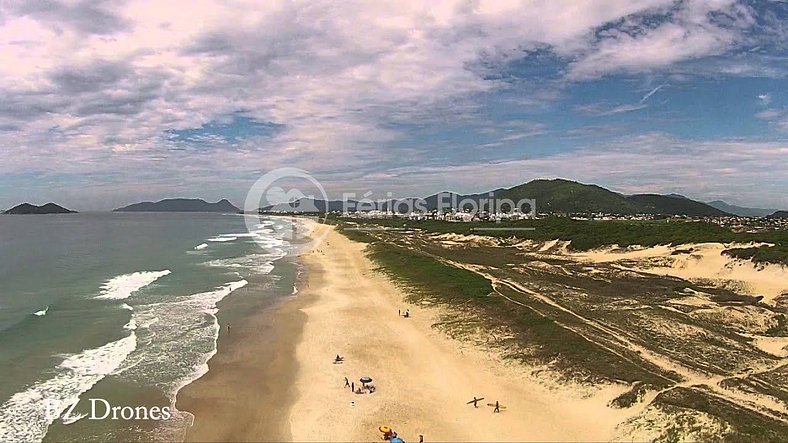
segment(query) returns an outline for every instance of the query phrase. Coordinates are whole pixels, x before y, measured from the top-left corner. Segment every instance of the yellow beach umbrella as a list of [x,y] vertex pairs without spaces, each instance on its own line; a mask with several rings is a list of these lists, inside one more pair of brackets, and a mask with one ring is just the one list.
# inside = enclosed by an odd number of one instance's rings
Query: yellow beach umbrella
[[387,434],[391,432],[391,428],[388,426],[383,425],[379,427],[379,431],[383,433],[383,434]]

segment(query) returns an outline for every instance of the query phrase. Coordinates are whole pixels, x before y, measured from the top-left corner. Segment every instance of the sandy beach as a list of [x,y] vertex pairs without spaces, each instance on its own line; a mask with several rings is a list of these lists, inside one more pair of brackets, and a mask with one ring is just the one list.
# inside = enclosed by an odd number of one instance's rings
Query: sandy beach
[[[439,321],[444,308],[406,304],[407,289],[396,286],[364,255],[365,244],[354,242],[336,232],[332,226],[310,224],[313,237],[324,235],[322,243],[298,258],[307,271],[298,295],[276,305],[255,311],[232,325],[231,333],[223,327],[217,355],[209,362],[210,372],[179,394],[178,407],[195,414],[195,425],[186,432],[189,441],[380,441],[379,425],[392,426],[405,441],[416,442],[422,434],[426,441],[599,441],[648,439],[648,435],[626,425],[627,421],[648,411],[648,401],[621,410],[607,404],[630,387],[623,384],[602,384],[591,388],[553,379],[544,373],[534,376],[533,368],[499,358],[493,351],[453,339],[431,326]],[[372,377],[376,392],[357,394],[344,385],[345,376],[358,386],[361,376]],[[484,397],[477,409],[466,403],[474,397]],[[497,415],[488,404],[497,402],[506,407]],[[337,353],[345,358],[341,364],[333,364]],[[408,309],[409,319],[397,314]]]
[[[501,363],[493,355],[449,339],[431,327],[440,309],[406,305],[403,301],[404,293],[378,272],[363,253],[364,244],[352,242],[328,227],[320,226],[329,230],[322,244],[302,258],[309,269],[308,287],[304,291],[301,312],[306,316],[301,337],[295,349],[298,370],[294,382],[295,400],[288,414],[291,439],[298,441],[373,441],[381,439],[377,427],[388,424],[407,441],[417,441],[420,434],[427,441],[465,440],[476,441],[509,440],[608,440],[614,437],[616,425],[638,412],[638,408],[619,410],[607,407],[605,403],[624,387],[610,387],[586,399],[568,389],[549,389],[526,376],[525,368]],[[344,376],[357,383],[361,376],[370,376],[378,390],[373,394],[354,394],[344,386]],[[496,400],[507,407],[499,415],[487,404]],[[465,403],[475,396],[485,398],[477,409]],[[335,354],[345,356],[344,364],[332,364]],[[410,309],[411,318],[397,316],[400,310]]]

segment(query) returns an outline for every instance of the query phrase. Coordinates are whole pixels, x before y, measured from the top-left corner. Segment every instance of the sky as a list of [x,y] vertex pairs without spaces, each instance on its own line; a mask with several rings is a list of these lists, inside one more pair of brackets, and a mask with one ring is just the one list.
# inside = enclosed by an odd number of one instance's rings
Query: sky
[[562,0],[360,1],[0,0],[0,209],[26,201],[39,204],[54,201],[76,210],[106,210],[137,201],[174,197],[229,198],[240,206],[253,183],[263,174],[281,167],[303,168],[320,182],[332,198],[348,192],[375,197],[427,195],[442,190],[470,193],[517,185],[534,179],[559,177],[600,185],[621,193],[677,193],[705,201],[720,199],[743,206],[788,209],[788,1],[685,0]]

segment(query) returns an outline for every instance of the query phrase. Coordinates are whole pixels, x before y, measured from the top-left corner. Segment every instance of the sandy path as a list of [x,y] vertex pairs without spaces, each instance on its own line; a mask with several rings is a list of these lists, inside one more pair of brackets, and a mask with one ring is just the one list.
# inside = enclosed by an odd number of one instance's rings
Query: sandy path
[[[392,425],[408,442],[418,441],[418,435],[423,434],[426,441],[465,440],[610,440],[614,435],[616,425],[639,412],[633,409],[619,410],[608,408],[605,403],[625,389],[618,387],[606,389],[593,398],[581,399],[568,395],[569,390],[550,391],[527,377],[524,368],[505,365],[484,352],[458,344],[430,328],[438,309],[404,305],[402,292],[373,270],[373,266],[362,252],[364,245],[352,242],[331,230],[317,250],[303,257],[309,271],[309,286],[302,292],[312,300],[301,310],[307,317],[301,341],[295,350],[299,366],[296,376],[297,399],[290,410],[291,435],[294,440],[379,441],[378,425]],[[355,395],[343,386],[343,376],[357,381],[363,375],[372,376],[378,389],[375,394]],[[498,400],[508,408],[501,414],[494,414],[487,405],[476,409],[464,403],[475,395],[487,398],[481,403]],[[397,309],[411,308],[412,319],[397,317]],[[337,353],[346,357],[345,364],[334,365],[331,360]]]

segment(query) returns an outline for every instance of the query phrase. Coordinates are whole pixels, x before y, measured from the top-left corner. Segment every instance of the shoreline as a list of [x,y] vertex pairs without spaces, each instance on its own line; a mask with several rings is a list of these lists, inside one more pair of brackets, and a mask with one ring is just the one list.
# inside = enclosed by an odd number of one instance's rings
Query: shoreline
[[[533,377],[525,366],[503,362],[495,353],[450,338],[434,328],[444,309],[405,303],[405,292],[380,273],[364,252],[365,244],[353,242],[328,225],[316,225],[316,232],[328,232],[321,245],[296,259],[306,269],[295,297],[287,297],[234,323],[229,334],[223,326],[216,355],[209,362],[210,371],[179,393],[178,405],[195,416],[194,425],[186,431],[186,441],[379,441],[378,425],[392,426],[408,442],[417,442],[422,434],[426,441],[610,440],[616,437],[618,426],[641,411],[639,407],[613,410],[606,402],[629,389],[626,385],[600,386],[595,394],[581,393],[570,385],[554,384]],[[373,394],[354,394],[344,386],[344,376],[357,383],[361,376],[371,376],[378,390]],[[487,404],[498,400],[507,408],[497,415]],[[477,409],[465,403],[474,397],[485,397]],[[412,317],[406,319],[395,313],[409,308]],[[336,354],[346,357],[342,364],[332,364]]]
[[[226,322],[222,321],[221,308],[219,314],[221,328],[215,354],[208,362],[209,370],[200,378],[180,390],[176,404],[179,411],[193,415],[192,425],[186,429],[184,441],[286,441],[291,439],[287,419],[287,405],[292,402],[293,394],[292,382],[298,369],[293,350],[301,335],[305,318],[300,312],[301,304],[308,302],[309,294],[302,294],[305,274],[299,270],[295,291],[298,295],[287,295],[255,310],[240,318],[235,320],[228,331]],[[301,267],[301,263],[292,263],[297,267]]]

